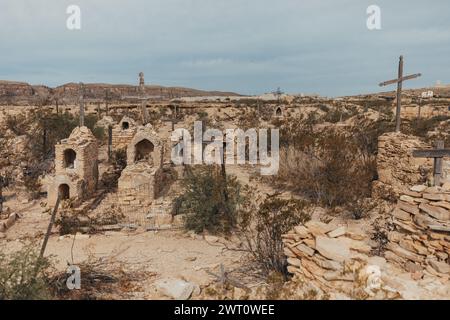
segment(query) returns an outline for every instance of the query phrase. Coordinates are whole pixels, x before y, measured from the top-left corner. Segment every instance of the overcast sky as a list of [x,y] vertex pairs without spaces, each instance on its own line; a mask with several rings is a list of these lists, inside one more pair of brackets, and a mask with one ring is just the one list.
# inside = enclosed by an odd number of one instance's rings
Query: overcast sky
[[[290,93],[317,93],[330,96],[346,95],[379,91],[378,83],[395,77],[399,54],[405,55],[405,73],[423,72],[422,78],[407,82],[406,88],[429,86],[438,80],[450,84],[450,0],[419,1],[413,0],[372,0],[128,0],[0,0],[0,79],[22,81],[53,86],[69,82],[99,82],[136,84],[139,71],[144,71],[147,84],[153,84],[233,91],[245,94],[258,94],[272,91],[279,87]],[[81,8],[81,30],[71,31],[66,28],[66,8],[73,3]],[[369,31],[366,26],[366,8],[374,3],[381,8],[381,30]]]

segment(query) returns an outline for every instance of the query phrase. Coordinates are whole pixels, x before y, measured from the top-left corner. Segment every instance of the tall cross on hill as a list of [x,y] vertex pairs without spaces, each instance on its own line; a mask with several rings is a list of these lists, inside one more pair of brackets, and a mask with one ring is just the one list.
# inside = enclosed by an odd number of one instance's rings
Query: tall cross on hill
[[401,100],[402,86],[403,82],[409,80],[417,78],[421,76],[421,74],[419,73],[406,76],[403,76],[403,56],[400,56],[399,61],[398,74],[398,78],[380,83],[379,86],[385,86],[397,83],[397,97],[396,120],[396,132],[400,132],[401,116]]
[[84,126],[85,108],[84,103],[84,98],[85,90],[84,85],[81,81],[80,83],[79,94],[79,103],[80,107],[79,116],[79,126],[82,127]]
[[136,99],[140,101],[141,103],[140,110],[141,108],[141,116],[143,124],[145,125],[148,123],[149,117],[148,111],[146,107],[147,105],[147,101],[153,96],[145,96],[145,86],[144,73],[140,71],[139,76],[139,86],[137,87],[138,95],[136,96],[123,96],[120,98],[125,99]]

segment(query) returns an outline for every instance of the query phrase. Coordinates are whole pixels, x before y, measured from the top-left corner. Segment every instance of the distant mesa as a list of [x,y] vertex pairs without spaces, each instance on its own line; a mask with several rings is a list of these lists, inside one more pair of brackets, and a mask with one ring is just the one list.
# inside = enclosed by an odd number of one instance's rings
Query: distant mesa
[[[78,102],[79,97],[79,83],[69,83],[53,88],[42,85],[33,85],[23,82],[0,80],[0,105],[39,105],[51,101],[57,100],[61,103],[65,103],[69,104]],[[85,99],[89,102],[98,102],[107,100],[114,101],[128,101],[132,102],[133,98],[126,97],[136,97],[138,90],[138,86],[134,85],[118,84],[92,83],[85,83]],[[181,87],[166,87],[154,85],[145,85],[145,95],[156,100],[166,100],[187,97],[197,97],[216,96],[221,97],[228,96],[232,97],[241,95],[231,92],[207,91]]]

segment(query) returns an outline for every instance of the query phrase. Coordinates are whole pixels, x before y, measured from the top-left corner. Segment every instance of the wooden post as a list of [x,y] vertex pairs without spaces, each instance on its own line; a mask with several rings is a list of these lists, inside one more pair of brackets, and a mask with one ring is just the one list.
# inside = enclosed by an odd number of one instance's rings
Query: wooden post
[[3,188],[3,178],[0,174],[0,213],[4,212],[3,211],[3,192],[2,194]]
[[82,83],[80,83],[80,103],[79,101],[80,107],[80,121],[79,126],[82,127],[84,126],[85,107],[84,104],[84,84]]
[[97,107],[97,118],[100,119],[101,119],[101,109],[100,102],[98,102]]
[[[434,177],[434,183],[436,186],[440,186],[442,178],[443,162],[443,158],[441,157],[437,158],[434,158],[434,173],[433,171]],[[444,141],[440,140],[436,141],[436,149],[444,149]]]
[[107,117],[109,114],[109,91],[110,90],[106,89],[105,96],[106,112],[105,110]]
[[43,258],[48,241],[48,240],[50,236],[53,225],[54,224],[60,201],[60,195],[58,194],[57,200],[51,216],[51,217],[47,230],[46,234],[44,238],[44,241],[42,245],[39,257],[41,259]]
[[47,128],[44,128],[43,131],[43,150],[42,154],[44,158],[45,156],[47,144]]
[[[396,132],[400,132],[401,118],[401,103],[402,81],[398,81],[397,84],[397,98],[396,117]],[[398,79],[402,79],[403,75],[403,56],[400,56],[399,60],[398,75]]]
[[419,102],[418,118],[420,121],[421,117],[421,111],[422,103],[422,99],[420,99]]
[[112,127],[110,124],[108,127],[108,161],[111,161],[112,157]]

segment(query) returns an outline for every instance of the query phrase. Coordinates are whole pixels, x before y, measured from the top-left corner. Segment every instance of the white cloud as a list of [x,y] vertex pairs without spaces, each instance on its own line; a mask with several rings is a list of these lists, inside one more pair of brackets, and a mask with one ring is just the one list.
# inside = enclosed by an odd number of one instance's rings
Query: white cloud
[[[374,2],[367,0],[318,1],[304,0],[127,0],[0,0],[0,77],[53,85],[68,81],[88,79],[92,81],[135,82],[136,74],[143,69],[150,82],[166,85],[180,85],[257,93],[279,86],[290,92],[311,91],[332,95],[355,93],[367,90],[378,90],[376,85],[385,74],[395,73],[394,67],[399,54],[405,54],[406,66],[428,75],[416,82],[440,79],[449,82],[445,77],[450,73],[450,23],[448,16],[450,5],[447,0],[434,0],[433,6],[422,1],[396,1],[378,0],[377,4],[381,7],[383,30],[369,32],[366,27],[366,7]],[[76,32],[67,30],[65,8],[71,4],[80,5],[82,12],[82,31]]]

